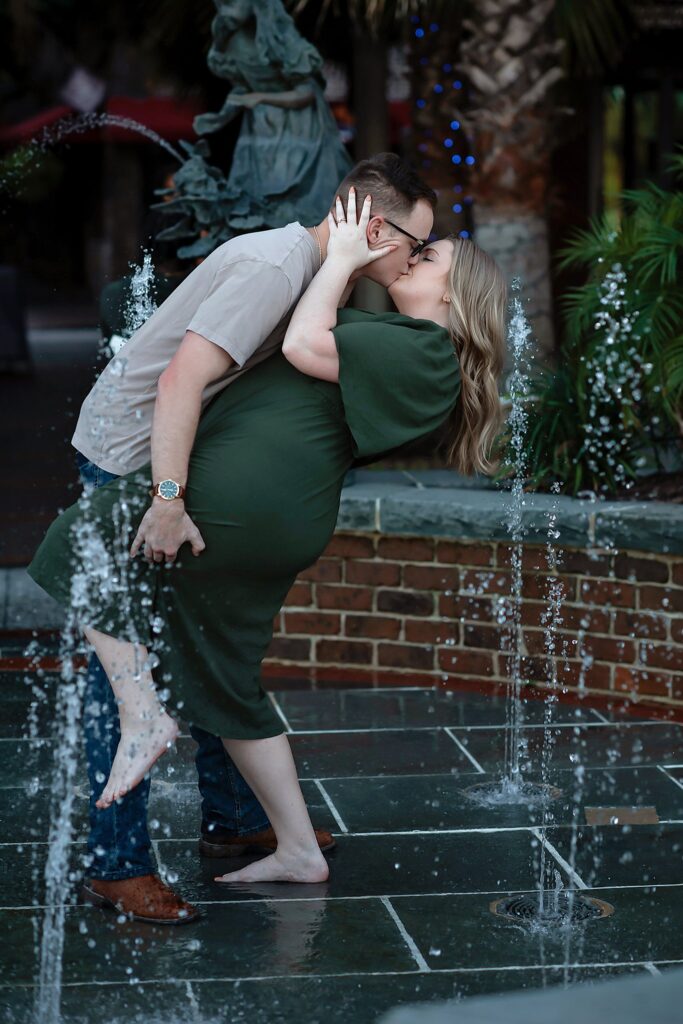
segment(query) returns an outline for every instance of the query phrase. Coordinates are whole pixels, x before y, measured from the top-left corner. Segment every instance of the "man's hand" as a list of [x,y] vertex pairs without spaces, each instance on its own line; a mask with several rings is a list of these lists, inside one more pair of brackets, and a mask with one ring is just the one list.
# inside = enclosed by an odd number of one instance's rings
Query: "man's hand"
[[190,542],[193,556],[198,556],[205,548],[205,544],[198,529],[185,510],[184,502],[179,498],[169,502],[159,498],[154,498],[152,504],[143,517],[130,551],[130,558],[135,557],[144,544],[144,558],[150,563],[173,562],[179,549],[184,542]]

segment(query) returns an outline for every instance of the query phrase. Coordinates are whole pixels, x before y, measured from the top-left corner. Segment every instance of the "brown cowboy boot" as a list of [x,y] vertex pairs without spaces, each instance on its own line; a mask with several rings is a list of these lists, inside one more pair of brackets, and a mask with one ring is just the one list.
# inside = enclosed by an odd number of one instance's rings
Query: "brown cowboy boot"
[[182,899],[156,875],[147,875],[118,880],[85,879],[82,888],[82,896],[85,901],[104,909],[113,910],[126,915],[129,919],[163,925],[178,925],[190,923],[200,916],[199,910]]
[[[224,829],[215,828],[208,832],[202,831],[199,841],[199,851],[202,856],[209,858],[222,858],[237,857],[254,853],[272,854],[277,848],[277,840],[273,829],[269,828],[260,832],[239,836],[233,834]],[[321,852],[326,852],[336,847],[336,841],[328,831],[316,829],[315,833]]]

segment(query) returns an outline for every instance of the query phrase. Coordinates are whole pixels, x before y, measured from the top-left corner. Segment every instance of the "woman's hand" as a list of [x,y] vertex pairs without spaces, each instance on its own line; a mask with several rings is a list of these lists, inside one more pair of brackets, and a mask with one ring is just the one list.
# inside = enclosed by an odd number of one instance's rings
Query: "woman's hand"
[[336,263],[343,264],[349,274],[390,253],[397,248],[397,244],[391,244],[378,249],[370,249],[367,240],[367,229],[371,214],[371,196],[366,196],[358,221],[356,214],[356,191],[353,187],[349,191],[347,206],[347,215],[345,216],[341,198],[337,196],[335,209],[336,221],[331,212],[328,216],[328,222],[330,235],[327,248],[327,262],[331,259]]
[[263,94],[258,92],[246,92],[244,93],[231,93],[229,99],[231,104],[237,106],[241,106],[247,109],[251,109],[263,102]]

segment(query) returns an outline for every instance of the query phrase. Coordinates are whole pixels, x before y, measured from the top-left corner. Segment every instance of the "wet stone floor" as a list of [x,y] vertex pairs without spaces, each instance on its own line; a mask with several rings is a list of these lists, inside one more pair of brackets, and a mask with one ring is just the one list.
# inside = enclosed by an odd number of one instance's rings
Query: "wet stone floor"
[[[334,832],[338,847],[330,854],[331,880],[322,885],[219,886],[212,877],[245,861],[201,861],[197,848],[200,809],[189,737],[155,769],[150,812],[159,867],[204,913],[199,923],[177,929],[127,922],[72,900],[66,911],[62,1016],[68,1022],[227,1022],[319,1024],[368,1024],[398,1004],[586,982],[616,974],[657,973],[683,960],[683,725],[559,704],[554,706],[548,781],[562,792],[549,809],[521,807],[482,808],[467,798],[466,787],[499,777],[505,752],[505,707],[502,698],[412,688],[313,690],[281,685],[271,694],[289,733],[313,822]],[[0,936],[0,1005],[4,1021],[30,1021],[42,910],[52,752],[50,699],[34,713],[39,744],[24,738],[31,693],[24,671],[0,673]],[[545,836],[548,877],[612,904],[613,915],[574,928],[568,935],[540,935],[490,912],[490,903],[509,894],[536,891],[542,840]],[[533,778],[539,778],[543,740],[543,704],[527,702],[523,739]],[[80,765],[72,862],[77,873],[85,835],[86,787]],[[59,681],[48,674],[42,684],[48,694]],[[578,764],[584,765],[582,791],[577,794]]]

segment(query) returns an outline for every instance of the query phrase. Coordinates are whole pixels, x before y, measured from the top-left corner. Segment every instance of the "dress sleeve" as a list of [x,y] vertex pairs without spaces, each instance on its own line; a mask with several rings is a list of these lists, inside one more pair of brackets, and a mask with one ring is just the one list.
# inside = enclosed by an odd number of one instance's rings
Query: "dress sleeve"
[[403,318],[400,323],[346,316],[340,311],[340,322],[333,332],[339,357],[339,383],[347,424],[353,437],[353,451],[356,459],[385,453],[431,432],[441,425],[456,404],[460,386],[459,365],[448,332],[429,321]]

